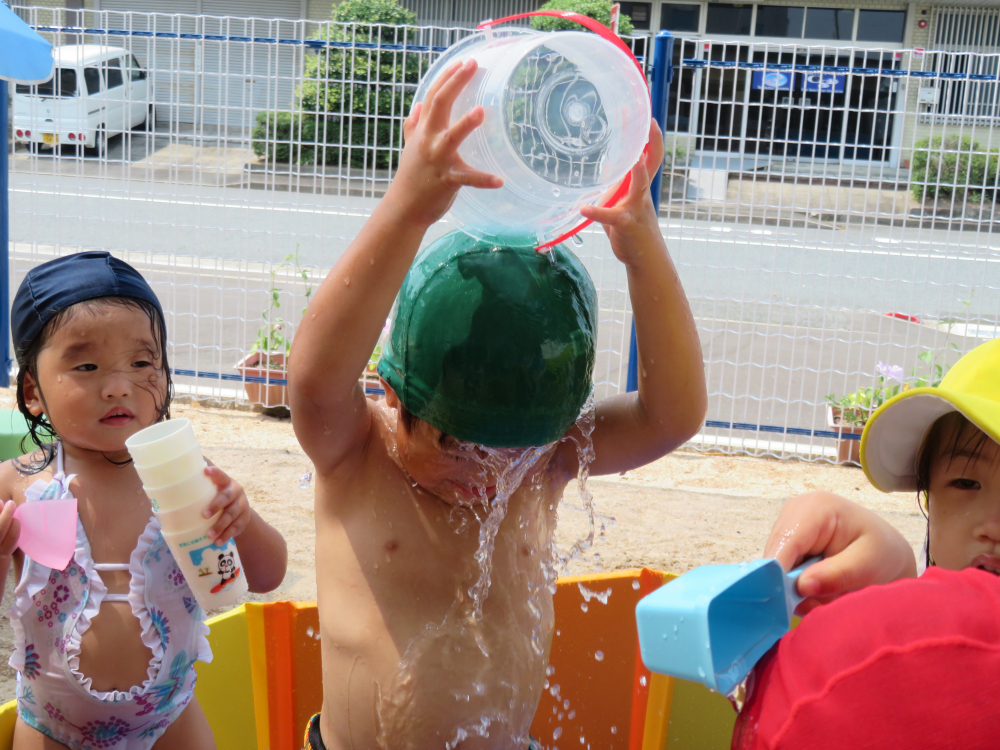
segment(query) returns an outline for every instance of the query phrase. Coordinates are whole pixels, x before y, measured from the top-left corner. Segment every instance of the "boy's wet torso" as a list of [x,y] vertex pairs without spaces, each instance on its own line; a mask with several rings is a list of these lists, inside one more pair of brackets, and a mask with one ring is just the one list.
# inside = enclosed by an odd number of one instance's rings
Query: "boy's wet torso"
[[318,583],[324,677],[323,738],[329,750],[345,748],[525,748],[526,733],[542,690],[553,628],[551,581],[551,546],[557,504],[569,479],[555,449],[542,457],[527,474],[511,500],[496,537],[489,590],[478,619],[471,590],[482,573],[476,559],[481,525],[473,510],[452,505],[415,484],[393,457],[395,410],[373,404],[370,436],[363,450],[317,482],[316,510]]

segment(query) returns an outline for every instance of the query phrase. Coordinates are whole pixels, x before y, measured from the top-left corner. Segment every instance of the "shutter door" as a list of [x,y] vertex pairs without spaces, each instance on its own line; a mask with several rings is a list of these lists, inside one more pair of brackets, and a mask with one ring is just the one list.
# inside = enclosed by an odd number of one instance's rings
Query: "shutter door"
[[[158,121],[193,123],[195,119],[198,83],[198,42],[192,40],[156,38],[136,36],[108,36],[107,43],[111,46],[122,46],[128,48],[148,71],[157,107],[156,115]],[[108,28],[138,31],[181,33],[196,33],[198,29],[198,0],[170,0],[170,15],[163,13],[164,3],[160,0],[100,0],[99,9],[107,12]]]
[[[203,63],[204,74],[201,95],[204,123],[240,127],[251,127],[258,112],[269,110],[290,110],[293,105],[295,90],[301,81],[304,47],[290,45],[220,41],[205,41]],[[301,35],[301,25],[293,22],[301,18],[301,0],[203,0],[204,33],[253,38],[295,38]]]

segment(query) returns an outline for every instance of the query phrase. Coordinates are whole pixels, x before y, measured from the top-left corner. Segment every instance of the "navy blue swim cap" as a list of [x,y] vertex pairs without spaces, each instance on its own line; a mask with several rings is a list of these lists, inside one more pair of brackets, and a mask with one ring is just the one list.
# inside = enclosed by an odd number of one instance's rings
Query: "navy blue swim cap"
[[163,311],[155,293],[140,273],[128,264],[103,251],[87,251],[57,258],[37,266],[29,271],[22,282],[13,300],[10,319],[13,343],[16,351],[23,351],[37,338],[47,323],[60,312],[80,302],[107,297],[124,297],[144,301],[154,306],[162,321]]

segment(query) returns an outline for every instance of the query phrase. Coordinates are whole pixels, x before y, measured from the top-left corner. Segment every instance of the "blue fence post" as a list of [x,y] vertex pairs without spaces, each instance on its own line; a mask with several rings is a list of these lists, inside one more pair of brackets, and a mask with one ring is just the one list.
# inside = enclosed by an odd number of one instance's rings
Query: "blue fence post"
[[[655,36],[650,86],[652,118],[659,124],[662,131],[666,131],[668,97],[673,74],[673,57],[674,37],[667,31],[661,31]],[[638,391],[638,357],[635,325],[633,319],[628,360],[626,391],[631,392]],[[662,176],[662,168],[657,171],[652,181],[651,190],[654,205],[659,211]]]
[[10,283],[9,266],[9,214],[8,191],[9,186],[8,141],[8,117],[9,113],[8,84],[6,80],[0,80],[0,100],[4,112],[0,120],[0,339],[2,339],[2,350],[0,360],[0,387],[9,388],[11,369],[9,312],[10,308],[9,287]]

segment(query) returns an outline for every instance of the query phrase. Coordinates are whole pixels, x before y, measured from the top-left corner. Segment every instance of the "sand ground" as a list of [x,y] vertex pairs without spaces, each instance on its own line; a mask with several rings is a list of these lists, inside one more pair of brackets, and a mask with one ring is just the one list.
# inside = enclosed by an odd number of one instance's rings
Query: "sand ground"
[[[682,449],[652,464],[619,476],[593,478],[588,482],[598,514],[615,519],[587,556],[570,564],[568,573],[647,567],[681,573],[701,564],[746,561],[760,556],[770,527],[786,498],[811,490],[826,489],[846,496],[880,513],[903,533],[916,550],[922,542],[925,522],[912,495],[884,495],[871,488],[860,469],[802,462],[704,454]],[[273,418],[251,412],[177,404],[172,416],[190,418],[206,455],[242,483],[255,509],[284,535],[289,547],[288,573],[279,589],[267,595],[253,595],[254,601],[315,599],[313,500],[312,487],[301,487],[300,480],[312,467],[296,442],[289,420]],[[564,512],[560,513],[558,542],[564,549],[586,531],[586,515],[575,511],[580,504],[576,487],[567,489]],[[12,631],[7,617],[0,619],[0,701],[14,698],[14,673],[5,663],[12,649]],[[12,391],[0,392],[0,408],[14,408]],[[2,610],[9,610],[14,582],[8,580]]]

